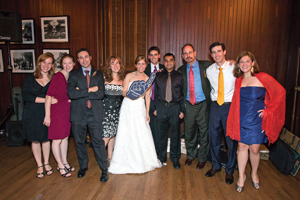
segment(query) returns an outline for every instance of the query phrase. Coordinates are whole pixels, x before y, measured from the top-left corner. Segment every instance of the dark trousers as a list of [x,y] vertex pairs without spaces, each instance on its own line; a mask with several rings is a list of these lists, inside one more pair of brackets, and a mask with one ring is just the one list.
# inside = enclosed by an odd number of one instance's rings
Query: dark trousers
[[[198,161],[201,162],[206,162],[207,160],[207,156],[209,152],[208,131],[208,122],[209,118],[208,113],[207,102],[205,101],[195,105],[190,104],[188,101],[185,101],[186,107],[186,111],[184,119],[185,127],[185,141],[187,152],[187,158],[193,160],[196,156],[198,151]],[[199,134],[200,142],[200,146],[199,150],[197,150],[198,143],[197,142],[197,131]]]
[[169,125],[170,127],[170,159],[173,163],[175,162],[179,162],[180,156],[181,158],[180,137],[180,124],[179,122],[180,106],[179,104],[167,106],[163,103],[159,103],[157,106],[157,121],[160,139],[160,153],[158,157],[161,162],[166,162],[167,160],[167,149],[168,139]]
[[88,158],[86,146],[85,142],[86,138],[87,126],[89,130],[93,147],[96,159],[100,169],[104,170],[107,169],[106,155],[105,144],[102,138],[103,127],[101,122],[96,122],[95,118],[94,117],[93,110],[91,109],[86,108],[85,111],[84,115],[84,119],[82,121],[78,122],[73,121],[72,124],[72,129],[74,137],[77,153],[80,168],[87,168],[88,166]]
[[221,143],[222,135],[222,129],[224,130],[225,138],[228,149],[227,152],[228,160],[226,164],[226,172],[232,174],[233,174],[235,168],[236,160],[237,142],[232,140],[227,136],[226,135],[226,129],[227,119],[230,107],[230,104],[219,106],[216,102],[212,102],[211,105],[210,113],[209,126],[209,141],[210,149],[212,160],[212,168],[215,169],[219,169],[221,168],[220,157]]
[[153,137],[155,147],[157,155],[159,155],[160,149],[160,143],[159,145],[160,140],[158,128],[157,122],[157,118],[158,117],[154,116],[153,112],[155,111],[154,102],[151,98],[149,113],[150,119],[150,127]]

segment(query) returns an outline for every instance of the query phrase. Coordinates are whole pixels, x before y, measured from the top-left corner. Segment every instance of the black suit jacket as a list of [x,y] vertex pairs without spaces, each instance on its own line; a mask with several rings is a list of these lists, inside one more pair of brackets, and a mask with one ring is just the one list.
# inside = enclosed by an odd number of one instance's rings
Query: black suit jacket
[[[145,74],[148,76],[150,76],[151,72],[151,64],[148,64],[145,70]],[[159,64],[159,69],[165,69],[165,66],[161,64]]]
[[[98,86],[98,92],[92,92],[88,93],[88,89],[87,85],[86,78],[83,73],[81,66],[80,68],[76,70],[71,72],[68,81],[68,95],[71,100],[71,104],[70,121],[79,121],[83,120],[84,114],[86,108],[87,100],[90,100],[92,106],[91,108],[93,111],[96,122],[101,122],[103,119],[103,111],[102,100],[104,96],[105,89],[104,88],[104,83],[103,74],[99,71],[97,71],[92,68],[91,72],[90,81],[90,86],[88,87]],[[76,89],[78,86],[79,90]]]
[[[210,108],[211,99],[210,96],[211,89],[209,81],[206,75],[206,70],[212,63],[213,62],[202,60],[197,60],[199,64],[200,74],[202,84],[202,88],[208,105],[208,108]],[[184,81],[184,98],[186,101],[187,91],[187,64],[185,64],[181,66],[177,71],[181,73],[183,77]]]

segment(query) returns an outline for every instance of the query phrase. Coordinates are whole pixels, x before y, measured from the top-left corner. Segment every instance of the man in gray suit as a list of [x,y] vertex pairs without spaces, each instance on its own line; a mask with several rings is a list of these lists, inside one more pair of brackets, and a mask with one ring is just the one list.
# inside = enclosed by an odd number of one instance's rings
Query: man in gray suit
[[[209,110],[211,101],[210,96],[210,84],[206,76],[206,70],[212,63],[209,61],[204,61],[196,60],[196,52],[194,48],[191,44],[187,44],[182,47],[182,57],[185,61],[187,63],[183,65],[177,70],[182,74],[184,81],[184,86],[183,93],[184,91],[185,109],[185,116],[184,120],[185,128],[185,140],[187,152],[187,159],[185,162],[185,166],[190,166],[198,153],[198,163],[195,169],[202,169],[205,165],[209,151],[208,136],[208,130]],[[200,141],[200,147],[197,151],[198,142],[197,144],[197,132],[199,133]]]
[[106,182],[108,179],[108,172],[107,167],[105,146],[102,138],[103,126],[102,128],[103,112],[102,100],[104,96],[104,83],[103,74],[99,71],[94,70],[91,65],[92,57],[87,49],[81,48],[77,53],[77,59],[81,66],[79,69],[71,72],[68,81],[68,95],[71,100],[71,107],[70,120],[72,123],[72,127],[80,168],[78,172],[78,178],[84,177],[85,173],[88,169],[88,156],[85,142],[87,127],[88,127],[91,137],[96,159],[99,166],[102,171],[102,175],[100,179],[101,182]]

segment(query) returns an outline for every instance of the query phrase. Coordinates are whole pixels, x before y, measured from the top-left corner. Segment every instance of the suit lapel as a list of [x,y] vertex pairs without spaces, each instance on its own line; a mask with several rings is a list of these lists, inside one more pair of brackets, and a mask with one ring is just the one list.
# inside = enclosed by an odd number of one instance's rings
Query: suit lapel
[[200,72],[200,76],[201,80],[203,93],[205,94],[205,90],[207,86],[206,84],[206,80],[205,82],[206,79],[206,75],[205,72],[206,74],[205,70],[202,70],[204,69],[200,67],[201,63],[200,65],[200,61],[197,60],[198,62]]
[[92,68],[91,71],[90,82],[90,86],[94,86],[95,84],[94,83],[96,79],[96,77],[97,71]]

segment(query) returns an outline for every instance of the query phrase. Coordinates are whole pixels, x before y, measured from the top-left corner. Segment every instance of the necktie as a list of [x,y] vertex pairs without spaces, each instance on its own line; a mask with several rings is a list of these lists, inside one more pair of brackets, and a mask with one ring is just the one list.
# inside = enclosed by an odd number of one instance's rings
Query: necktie
[[[86,75],[87,87],[89,88],[90,81],[90,77],[89,72],[88,70],[83,71],[87,74]],[[91,108],[91,103],[89,99],[87,102],[87,107],[90,108]]]
[[[154,100],[154,94],[155,86],[155,82],[153,82],[152,86],[151,99]],[[155,67],[154,65],[154,69],[153,73],[156,73],[157,71],[156,65]]]
[[172,100],[172,96],[171,83],[171,78],[170,73],[169,71],[168,76],[166,87],[165,99],[168,103],[169,102]]
[[222,68],[220,66],[219,70],[220,70],[219,74],[218,85],[218,92],[217,103],[221,106],[224,102],[224,80]]
[[192,105],[194,105],[196,101],[195,93],[194,80],[194,74],[192,70],[192,67],[194,66],[190,66],[189,77],[189,100]]

